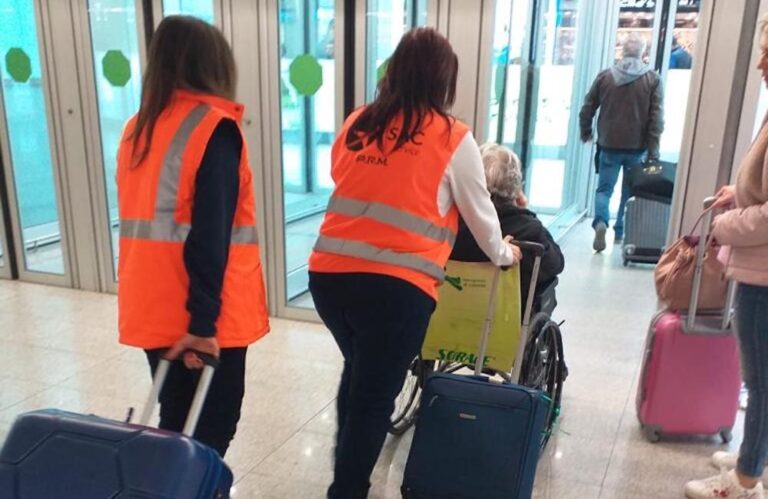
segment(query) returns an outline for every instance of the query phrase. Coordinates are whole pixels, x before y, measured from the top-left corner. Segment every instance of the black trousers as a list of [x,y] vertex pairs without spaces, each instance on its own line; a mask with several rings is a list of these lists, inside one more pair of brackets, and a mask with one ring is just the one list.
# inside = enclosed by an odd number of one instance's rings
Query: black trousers
[[402,388],[408,367],[421,348],[430,317],[435,307],[435,301],[420,289],[403,280],[387,276],[361,273],[351,274],[310,273],[309,285],[318,313],[333,335],[344,358],[344,366],[337,399],[338,429],[336,440],[334,481],[328,492],[328,497],[334,499],[366,499],[370,485],[370,477],[384,442],[389,427],[395,399]]
[[[213,377],[210,389],[195,433],[193,438],[215,449],[223,458],[234,436],[240,416],[245,387],[245,369],[247,348],[229,348],[221,350],[220,363]],[[187,417],[201,371],[187,369],[181,361],[172,363],[164,386],[160,394],[160,428],[181,433]],[[159,362],[165,350],[145,350],[153,376]]]

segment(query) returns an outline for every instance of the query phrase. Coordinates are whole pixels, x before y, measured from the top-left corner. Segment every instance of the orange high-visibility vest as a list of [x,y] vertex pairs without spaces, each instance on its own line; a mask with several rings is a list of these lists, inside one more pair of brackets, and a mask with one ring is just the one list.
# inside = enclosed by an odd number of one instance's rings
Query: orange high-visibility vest
[[[221,120],[227,117],[240,123],[244,111],[241,105],[216,97],[177,91],[168,107],[160,116],[155,126],[149,153],[140,165],[133,166],[133,144],[129,139],[135,125],[135,115],[126,125],[118,152],[117,177],[120,223],[120,241],[118,275],[119,330],[121,343],[146,349],[169,347],[186,334],[190,319],[186,306],[189,282],[183,258],[183,248],[190,228],[197,173],[210,137]],[[255,202],[246,144],[244,136],[239,171],[239,197],[234,218],[231,243],[221,296],[222,303],[217,325],[217,340],[222,348],[245,347],[268,332],[269,326],[265,291],[256,226]]]
[[[359,109],[347,119],[333,147],[332,154],[332,175],[335,186],[309,265],[309,271],[335,273],[363,272],[388,275],[408,281],[433,297],[437,297],[437,286],[444,280],[444,267],[455,241],[458,223],[458,211],[454,205],[444,217],[438,208],[438,190],[455,150],[468,131],[468,126],[453,119],[450,126],[439,115],[428,115],[421,130],[396,152],[382,153],[376,141],[368,137],[360,137],[351,132],[351,126],[363,110]],[[392,151],[402,123],[401,117],[391,123],[384,138],[384,151]]]

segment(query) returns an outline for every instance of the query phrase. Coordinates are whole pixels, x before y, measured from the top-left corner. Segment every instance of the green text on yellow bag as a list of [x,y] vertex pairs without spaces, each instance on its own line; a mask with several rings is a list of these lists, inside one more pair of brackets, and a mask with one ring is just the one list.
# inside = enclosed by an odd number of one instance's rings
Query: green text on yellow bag
[[[473,263],[449,261],[446,266],[446,279],[439,292],[439,301],[429,325],[422,351],[422,358],[464,363],[474,365],[487,312],[496,267],[488,263]],[[521,327],[521,305],[519,265],[501,273],[484,366],[501,371],[511,371],[517,349]]]

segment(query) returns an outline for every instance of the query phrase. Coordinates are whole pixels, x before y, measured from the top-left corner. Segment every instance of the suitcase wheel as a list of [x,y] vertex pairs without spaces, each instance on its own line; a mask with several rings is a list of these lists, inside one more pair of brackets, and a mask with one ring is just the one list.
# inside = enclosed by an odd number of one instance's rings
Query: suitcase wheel
[[731,442],[733,438],[732,428],[725,428],[720,431],[720,436],[724,444],[727,444]]
[[661,435],[657,427],[649,426],[643,426],[642,430],[644,436],[649,442],[654,443],[658,443],[661,439]]
[[624,260],[623,258],[623,265],[624,267],[628,267],[630,262],[629,261],[629,260],[625,258]]

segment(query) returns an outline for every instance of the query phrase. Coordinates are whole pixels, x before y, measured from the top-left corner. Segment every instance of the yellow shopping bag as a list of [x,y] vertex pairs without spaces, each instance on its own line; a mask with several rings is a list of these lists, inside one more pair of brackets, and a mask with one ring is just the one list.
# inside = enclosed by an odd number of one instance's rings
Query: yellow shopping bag
[[[489,302],[496,267],[488,263],[473,263],[449,261],[446,266],[446,280],[440,289],[438,305],[431,319],[422,350],[422,358],[464,363],[474,365],[480,342]],[[487,351],[483,363],[485,367],[500,371],[510,372],[516,355],[521,329],[521,303],[519,265],[502,272],[499,280]]]

